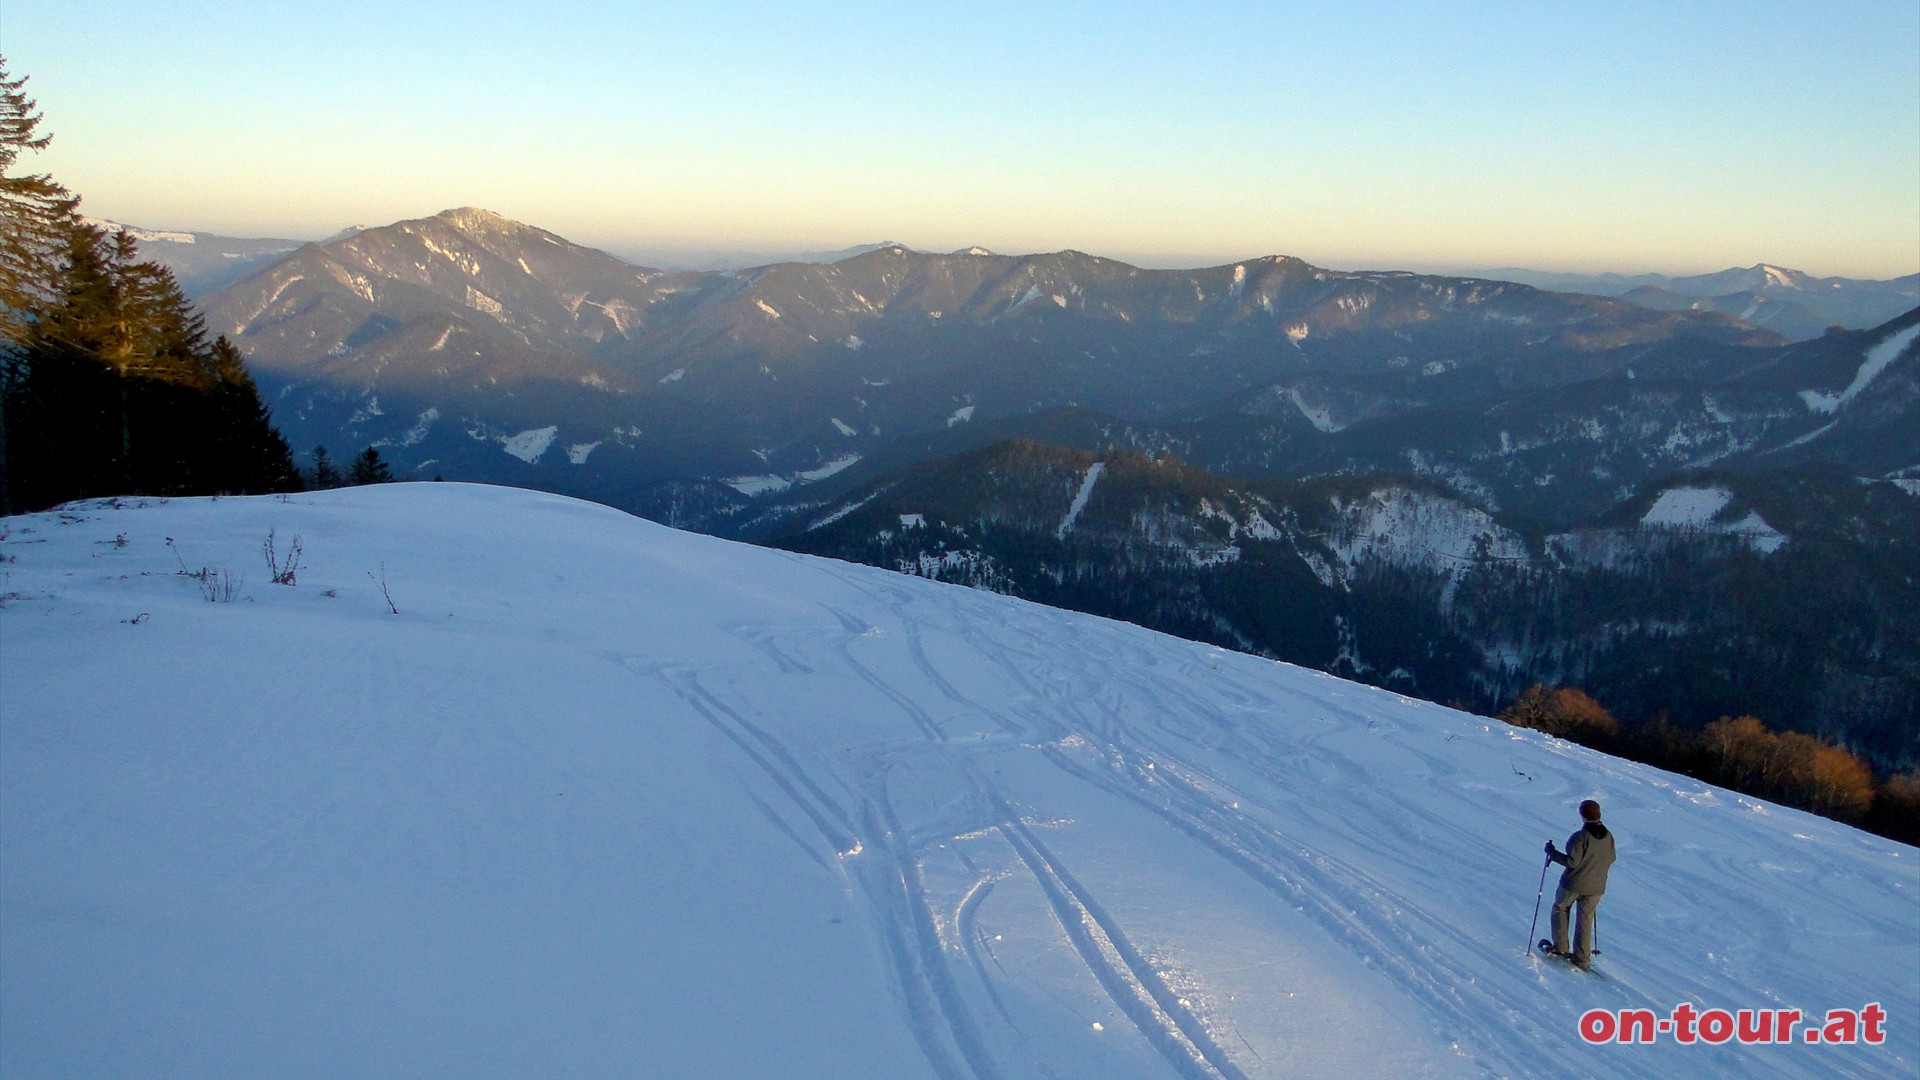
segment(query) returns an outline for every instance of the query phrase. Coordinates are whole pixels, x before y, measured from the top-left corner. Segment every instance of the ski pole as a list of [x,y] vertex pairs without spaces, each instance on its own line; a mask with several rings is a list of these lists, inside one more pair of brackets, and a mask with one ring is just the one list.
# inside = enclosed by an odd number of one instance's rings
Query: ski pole
[[1535,946],[1534,932],[1537,928],[1537,922],[1539,910],[1544,893],[1544,883],[1548,870],[1552,863],[1551,856],[1548,856],[1543,866],[1540,884],[1536,897],[1536,903],[1526,945],[1524,950],[1530,955]]

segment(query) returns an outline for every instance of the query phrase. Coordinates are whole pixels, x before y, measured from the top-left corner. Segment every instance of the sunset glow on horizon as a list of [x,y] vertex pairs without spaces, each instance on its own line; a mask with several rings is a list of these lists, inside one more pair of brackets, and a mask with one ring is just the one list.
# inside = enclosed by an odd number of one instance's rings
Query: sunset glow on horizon
[[42,108],[54,147],[24,163],[82,194],[86,213],[150,227],[304,239],[474,204],[607,249],[824,250],[889,239],[925,249],[1082,250],[1148,264],[1198,265],[1266,254],[1292,254],[1323,265],[1697,272],[1767,261],[1822,275],[1882,278],[1920,272],[1920,4],[1897,2],[1614,5],[1591,12],[1516,3],[1307,5],[983,4],[959,11],[862,4],[633,5],[574,0],[542,6],[338,3],[265,11],[254,5],[13,0],[0,9],[0,49]]

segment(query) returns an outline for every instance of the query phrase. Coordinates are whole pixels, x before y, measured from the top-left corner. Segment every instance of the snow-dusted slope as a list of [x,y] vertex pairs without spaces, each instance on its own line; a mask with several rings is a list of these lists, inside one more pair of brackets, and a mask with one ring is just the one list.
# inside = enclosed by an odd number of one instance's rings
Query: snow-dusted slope
[[[1914,849],[1459,712],[1126,626],[874,570],[692,536],[553,495],[451,485],[399,485],[278,498],[89,506],[0,522],[0,1075],[671,1077],[1891,1076],[1920,1065],[1920,870]],[[1885,1007],[1887,1040],[1879,1046],[1585,1045],[1575,1027],[1588,1008],[1668,1010],[1684,1001],[1701,1009]],[[1601,918],[1600,978],[1525,953],[1544,838],[1566,839],[1579,798],[1603,800],[1622,852]],[[270,584],[261,545],[271,530],[283,555],[297,535],[304,550],[295,587]],[[183,569],[211,568],[212,599]]]

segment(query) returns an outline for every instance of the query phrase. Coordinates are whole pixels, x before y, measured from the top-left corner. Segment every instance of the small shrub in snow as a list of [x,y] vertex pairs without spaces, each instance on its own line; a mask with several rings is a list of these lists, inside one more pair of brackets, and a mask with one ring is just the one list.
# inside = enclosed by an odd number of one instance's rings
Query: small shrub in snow
[[375,578],[372,572],[368,571],[368,576],[379,588],[392,614],[398,615],[399,613],[391,597],[385,577],[384,563],[381,563],[379,578]]
[[189,578],[195,582],[204,598],[210,602],[221,603],[231,603],[245,586],[244,578],[237,578],[228,570],[217,570],[204,566],[196,570],[189,569],[173,538],[167,536],[165,545],[175,552],[180,568],[176,575]]
[[245,587],[244,577],[237,578],[229,571],[203,567],[195,571],[182,571],[183,575],[195,581],[203,597],[210,603],[231,603]]
[[291,586],[296,585],[296,578],[300,557],[303,551],[301,537],[296,535],[293,539],[284,559],[280,558],[276,550],[276,531],[271,529],[263,544],[263,553],[270,571],[271,580],[275,584]]

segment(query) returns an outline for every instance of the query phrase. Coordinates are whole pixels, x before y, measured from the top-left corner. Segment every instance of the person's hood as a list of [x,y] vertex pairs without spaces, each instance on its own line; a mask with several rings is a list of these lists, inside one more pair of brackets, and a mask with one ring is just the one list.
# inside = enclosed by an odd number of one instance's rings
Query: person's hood
[[1593,821],[1585,823],[1584,828],[1594,839],[1604,839],[1609,835],[1609,831],[1601,821]]

